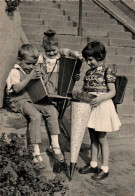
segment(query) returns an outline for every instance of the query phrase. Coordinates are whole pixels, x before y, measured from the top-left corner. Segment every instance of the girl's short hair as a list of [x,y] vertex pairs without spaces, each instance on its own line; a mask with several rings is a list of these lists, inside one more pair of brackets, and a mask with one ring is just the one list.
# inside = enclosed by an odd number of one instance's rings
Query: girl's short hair
[[29,44],[23,44],[20,48],[18,52],[18,57],[21,61],[22,60],[26,59],[27,56],[29,56],[35,59],[37,59],[39,55],[39,54],[37,50],[33,45]]
[[56,36],[56,32],[53,30],[50,29],[48,30],[45,32],[44,31],[43,45],[44,49],[47,49],[53,46],[57,46],[58,48],[58,38]]
[[91,43],[90,41],[82,51],[82,56],[86,59],[89,57],[94,57],[97,61],[101,61],[105,59],[106,54],[106,50],[104,44],[100,42],[96,41],[92,41]]

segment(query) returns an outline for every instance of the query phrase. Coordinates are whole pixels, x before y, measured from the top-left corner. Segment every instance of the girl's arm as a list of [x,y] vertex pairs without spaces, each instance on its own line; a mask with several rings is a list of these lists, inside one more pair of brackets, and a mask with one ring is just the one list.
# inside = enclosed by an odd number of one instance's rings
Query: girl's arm
[[103,101],[113,98],[115,95],[116,94],[115,85],[114,83],[107,83],[107,85],[109,92],[105,94],[95,98],[90,101],[90,104],[95,107]]
[[84,60],[84,58],[83,58],[81,53],[77,51],[68,49],[66,48],[61,48],[60,51],[61,54],[63,55],[72,57],[77,58],[81,60]]
[[16,84],[13,85],[13,90],[17,93],[18,93],[24,89],[30,81],[30,80],[34,79],[38,79],[41,75],[41,72],[33,70],[32,70],[30,74],[22,81],[20,83]]

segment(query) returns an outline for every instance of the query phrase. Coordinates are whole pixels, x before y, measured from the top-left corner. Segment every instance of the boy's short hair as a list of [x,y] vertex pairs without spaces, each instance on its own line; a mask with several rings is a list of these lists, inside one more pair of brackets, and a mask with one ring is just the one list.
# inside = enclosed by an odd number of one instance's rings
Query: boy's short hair
[[58,39],[55,34],[57,33],[53,30],[50,29],[45,32],[44,33],[45,37],[44,35],[43,41],[43,45],[44,49],[47,49],[52,47],[53,46],[57,46],[58,48]]
[[39,55],[38,51],[37,50],[33,45],[29,44],[23,44],[20,48],[18,52],[18,57],[21,61],[22,60],[26,59],[26,56],[29,56],[35,59],[37,59]]
[[104,44],[98,41],[92,41],[91,43],[90,41],[82,51],[82,56],[86,59],[89,57],[94,57],[97,61],[101,61],[105,59],[106,54],[106,50]]

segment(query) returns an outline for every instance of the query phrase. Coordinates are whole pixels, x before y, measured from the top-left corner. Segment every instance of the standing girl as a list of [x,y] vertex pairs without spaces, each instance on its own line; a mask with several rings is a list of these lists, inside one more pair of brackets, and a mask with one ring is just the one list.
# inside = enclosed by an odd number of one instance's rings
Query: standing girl
[[[88,127],[90,135],[91,143],[91,160],[90,164],[79,169],[80,174],[95,173],[90,179],[98,181],[106,178],[109,174],[108,162],[109,160],[109,148],[107,138],[107,132],[111,132],[119,130],[121,124],[115,109],[112,99],[116,94],[115,85],[116,76],[109,67],[108,69],[104,64],[103,60],[105,59],[106,53],[105,46],[100,42],[94,41],[87,44],[87,46],[83,49],[82,54],[90,68],[85,74],[84,81],[83,90],[89,94],[93,94],[97,96],[89,102],[91,106],[91,111],[88,123]],[[100,169],[98,169],[98,157],[99,147],[101,148],[102,164]]]

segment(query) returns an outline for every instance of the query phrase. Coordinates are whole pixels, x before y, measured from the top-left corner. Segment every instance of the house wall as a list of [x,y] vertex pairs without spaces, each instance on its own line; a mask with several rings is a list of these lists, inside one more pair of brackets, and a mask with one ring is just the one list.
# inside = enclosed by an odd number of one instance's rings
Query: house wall
[[13,16],[8,16],[5,10],[6,6],[6,5],[5,1],[0,1],[0,109],[3,105],[4,89],[5,89],[6,83],[6,79],[10,70],[11,70],[13,66],[16,61],[17,53],[18,49],[22,43],[21,36],[22,31],[21,26],[21,20],[20,15],[18,10],[15,11]]

